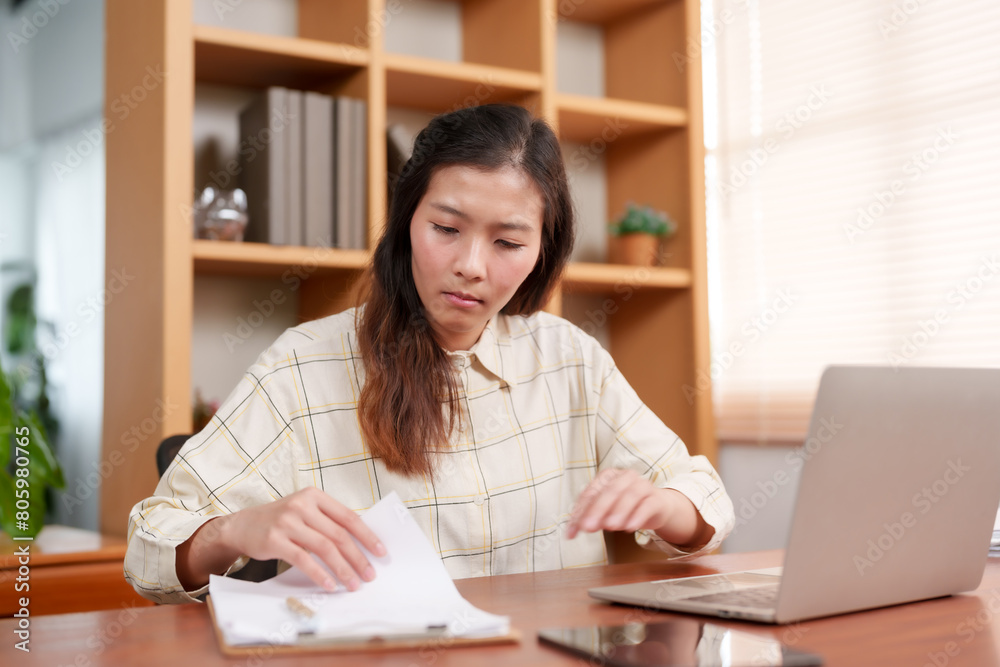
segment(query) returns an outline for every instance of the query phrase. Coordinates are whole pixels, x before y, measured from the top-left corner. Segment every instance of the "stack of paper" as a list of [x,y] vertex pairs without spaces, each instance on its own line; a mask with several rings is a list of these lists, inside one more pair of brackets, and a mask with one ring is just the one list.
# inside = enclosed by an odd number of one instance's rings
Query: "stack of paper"
[[[510,634],[509,617],[490,614],[473,606],[459,594],[440,559],[397,495],[393,493],[368,510],[362,518],[386,546],[388,556],[378,558],[361,548],[377,572],[374,581],[362,583],[360,590],[327,592],[307,578],[299,569],[293,568],[268,581],[256,583],[212,575],[209,589],[217,623],[227,644],[234,646],[253,644],[293,644],[325,638],[362,640],[376,636],[384,637],[443,634],[450,637],[501,637]],[[288,606],[289,597],[293,597],[315,613],[308,619]]]

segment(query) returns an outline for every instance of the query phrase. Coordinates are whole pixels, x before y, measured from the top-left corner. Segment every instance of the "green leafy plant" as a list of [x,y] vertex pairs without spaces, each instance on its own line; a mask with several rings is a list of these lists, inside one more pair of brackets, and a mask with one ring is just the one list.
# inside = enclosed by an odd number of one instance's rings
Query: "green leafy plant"
[[656,236],[670,236],[676,232],[677,224],[668,214],[648,206],[639,206],[629,201],[622,216],[617,220],[609,223],[609,232],[614,236],[619,236],[636,233],[644,233]]
[[35,411],[25,411],[16,405],[5,373],[0,369],[0,527],[11,536],[35,537],[44,525],[47,507],[46,493],[49,488],[65,488],[65,482],[62,470],[48,443],[46,431]]
[[14,288],[5,305],[3,334],[4,348],[16,368],[7,376],[0,367],[0,529],[12,535],[35,537],[46,522],[48,505],[53,501],[53,489],[65,488],[63,472],[50,444],[58,429],[58,424],[49,402],[45,357],[38,348],[36,338],[40,327],[52,328],[50,323],[37,319],[34,304],[34,269],[30,264],[14,262],[0,265],[0,272],[29,273],[30,279]]

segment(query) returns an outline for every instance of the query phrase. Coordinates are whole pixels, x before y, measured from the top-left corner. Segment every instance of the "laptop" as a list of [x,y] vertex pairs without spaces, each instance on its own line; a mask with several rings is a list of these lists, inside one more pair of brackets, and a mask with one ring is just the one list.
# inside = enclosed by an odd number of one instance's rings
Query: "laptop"
[[802,465],[783,567],[595,588],[588,593],[599,600],[661,609],[780,624],[939,597],[977,588],[982,579],[1000,498],[1000,369],[857,367],[833,366],[823,373],[805,444],[796,457],[788,457],[789,472]]

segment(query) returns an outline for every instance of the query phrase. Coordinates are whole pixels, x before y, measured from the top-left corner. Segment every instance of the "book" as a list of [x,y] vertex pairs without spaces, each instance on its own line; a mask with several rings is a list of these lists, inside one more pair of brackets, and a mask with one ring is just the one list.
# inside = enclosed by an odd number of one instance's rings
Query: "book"
[[271,87],[250,103],[240,114],[240,170],[238,183],[247,195],[248,223],[244,238],[248,241],[282,245],[288,243],[285,225],[287,188],[285,161],[289,126],[292,120],[287,115],[287,89],[280,87]]
[[353,211],[351,220],[352,236],[351,248],[358,249],[364,249],[367,244],[367,169],[368,165],[367,148],[367,103],[360,99],[355,99],[352,131],[353,143],[353,161],[351,189],[353,205]]
[[304,221],[303,244],[308,246],[333,247],[335,192],[333,188],[334,160],[334,118],[333,114],[334,100],[329,96],[313,92],[305,92],[303,107],[303,215]]
[[335,97],[334,102],[334,137],[335,168],[333,188],[335,195],[335,207],[334,234],[337,248],[351,248],[351,237],[350,220],[352,214],[349,195],[350,190],[349,181],[352,169],[351,128],[354,107],[351,103],[351,99],[346,97]]
[[287,190],[285,201],[286,206],[284,223],[286,228],[285,241],[288,245],[300,246],[304,244],[303,195],[304,191],[303,164],[303,92],[296,90],[288,90],[286,94],[286,110],[289,120],[287,131],[288,135],[285,145],[285,174]]

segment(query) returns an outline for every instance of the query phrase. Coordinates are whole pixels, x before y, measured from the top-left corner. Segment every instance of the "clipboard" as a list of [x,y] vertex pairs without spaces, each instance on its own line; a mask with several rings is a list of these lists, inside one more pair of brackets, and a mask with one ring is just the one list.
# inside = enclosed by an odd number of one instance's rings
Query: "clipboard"
[[456,637],[446,634],[429,634],[425,637],[415,637],[411,635],[404,638],[385,638],[379,637],[363,640],[339,640],[334,637],[327,639],[310,639],[307,643],[293,644],[277,644],[261,643],[234,646],[227,643],[217,621],[210,594],[206,600],[213,627],[221,652],[228,656],[237,656],[258,655],[264,651],[275,654],[298,654],[322,652],[370,652],[398,650],[429,649],[433,650],[457,647],[519,643],[521,639],[520,633],[512,627],[507,634],[487,637]]

